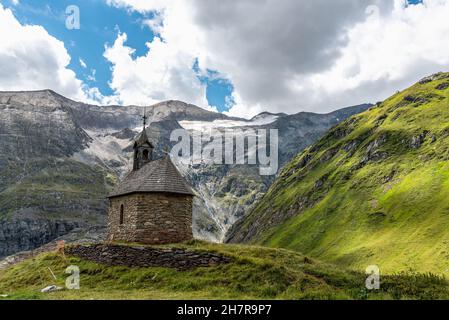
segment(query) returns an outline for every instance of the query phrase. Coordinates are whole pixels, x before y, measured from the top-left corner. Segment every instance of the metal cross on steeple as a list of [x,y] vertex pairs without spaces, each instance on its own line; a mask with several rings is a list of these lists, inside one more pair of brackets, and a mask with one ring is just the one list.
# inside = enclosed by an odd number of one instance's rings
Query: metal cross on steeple
[[143,130],[147,129],[146,128],[146,121],[148,118],[146,115],[146,108],[144,108],[144,113],[142,118],[143,120]]

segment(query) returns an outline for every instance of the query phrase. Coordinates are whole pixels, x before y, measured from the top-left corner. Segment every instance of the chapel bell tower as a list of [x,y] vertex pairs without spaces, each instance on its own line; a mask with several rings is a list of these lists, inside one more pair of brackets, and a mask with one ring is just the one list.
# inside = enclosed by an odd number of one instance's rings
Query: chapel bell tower
[[140,135],[136,140],[133,147],[134,151],[134,155],[133,170],[138,170],[142,168],[146,164],[153,160],[153,152],[154,146],[149,139],[147,135],[146,128],[146,123],[147,117],[144,111],[143,120],[143,130]]

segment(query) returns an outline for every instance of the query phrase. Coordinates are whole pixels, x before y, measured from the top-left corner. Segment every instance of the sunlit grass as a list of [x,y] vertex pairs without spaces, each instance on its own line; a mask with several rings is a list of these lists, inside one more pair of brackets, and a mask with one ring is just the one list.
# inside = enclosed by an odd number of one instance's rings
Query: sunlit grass
[[[253,243],[292,249],[317,258],[362,272],[368,265],[377,264],[384,273],[407,271],[432,272],[449,277],[449,89],[437,90],[436,86],[449,80],[449,74],[442,74],[437,80],[423,84],[418,84],[393,96],[374,108],[351,118],[334,128],[322,139],[299,155],[283,169],[280,177],[242,225],[242,234],[255,223],[263,230],[252,239]],[[385,135],[387,140],[375,149],[388,155],[386,159],[369,161],[360,165],[367,153],[368,147]],[[425,137],[421,146],[413,149],[410,145],[412,138],[424,133]],[[351,153],[344,148],[354,141],[358,144]],[[324,156],[332,149],[338,150],[333,157],[323,160]],[[326,176],[322,188],[316,188],[315,183]],[[298,165],[306,156],[311,158],[304,167]],[[276,216],[280,224],[271,224]],[[339,137],[338,132],[348,132]],[[281,219],[288,214],[291,218]]]

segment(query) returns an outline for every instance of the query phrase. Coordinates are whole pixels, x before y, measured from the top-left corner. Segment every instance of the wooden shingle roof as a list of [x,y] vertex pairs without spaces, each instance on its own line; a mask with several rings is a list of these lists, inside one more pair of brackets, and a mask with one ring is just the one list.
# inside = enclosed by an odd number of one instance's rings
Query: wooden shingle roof
[[152,161],[144,165],[141,169],[130,172],[118,185],[112,193],[108,197],[110,198],[135,193],[147,193],[162,192],[178,194],[190,195],[194,196],[194,193],[172,162],[169,156],[164,157],[164,158]]

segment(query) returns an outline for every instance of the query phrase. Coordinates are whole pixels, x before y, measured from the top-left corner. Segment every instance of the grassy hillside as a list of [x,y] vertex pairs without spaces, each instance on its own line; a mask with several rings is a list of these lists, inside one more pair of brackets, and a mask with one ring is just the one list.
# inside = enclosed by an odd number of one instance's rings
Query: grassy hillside
[[424,79],[410,88],[398,93],[367,111],[349,119],[334,128],[318,142],[299,155],[285,167],[266,195],[245,220],[241,221],[230,234],[230,240],[237,242],[243,241],[296,250],[320,259],[362,271],[369,265],[376,263],[385,274],[403,270],[430,271],[449,276],[449,73],[440,73]]
[[[404,274],[382,277],[380,291],[368,291],[365,287],[365,274],[345,270],[307,258],[300,254],[288,250],[234,245],[215,245],[196,242],[177,246],[191,250],[219,253],[232,259],[231,263],[219,266],[182,271],[173,269],[152,267],[144,268],[110,267],[68,256],[65,258],[55,253],[42,254],[33,259],[28,260],[0,272],[0,293],[9,295],[7,299],[196,299],[387,299],[449,299],[449,287],[447,281],[440,277],[430,275]],[[68,265],[77,265],[80,269],[80,290],[65,290],[49,293],[41,293],[40,289],[52,284],[64,286],[66,275],[64,271]],[[51,271],[56,276],[57,280],[53,278]]]
[[35,158],[28,161],[25,165],[13,164],[9,167],[10,171],[16,174],[17,182],[7,185],[0,193],[0,219],[13,217],[22,210],[27,210],[27,216],[33,215],[40,218],[79,219],[94,219],[93,223],[104,220],[105,204],[105,196],[115,182],[115,177],[104,169],[98,166],[94,167],[66,158]]

